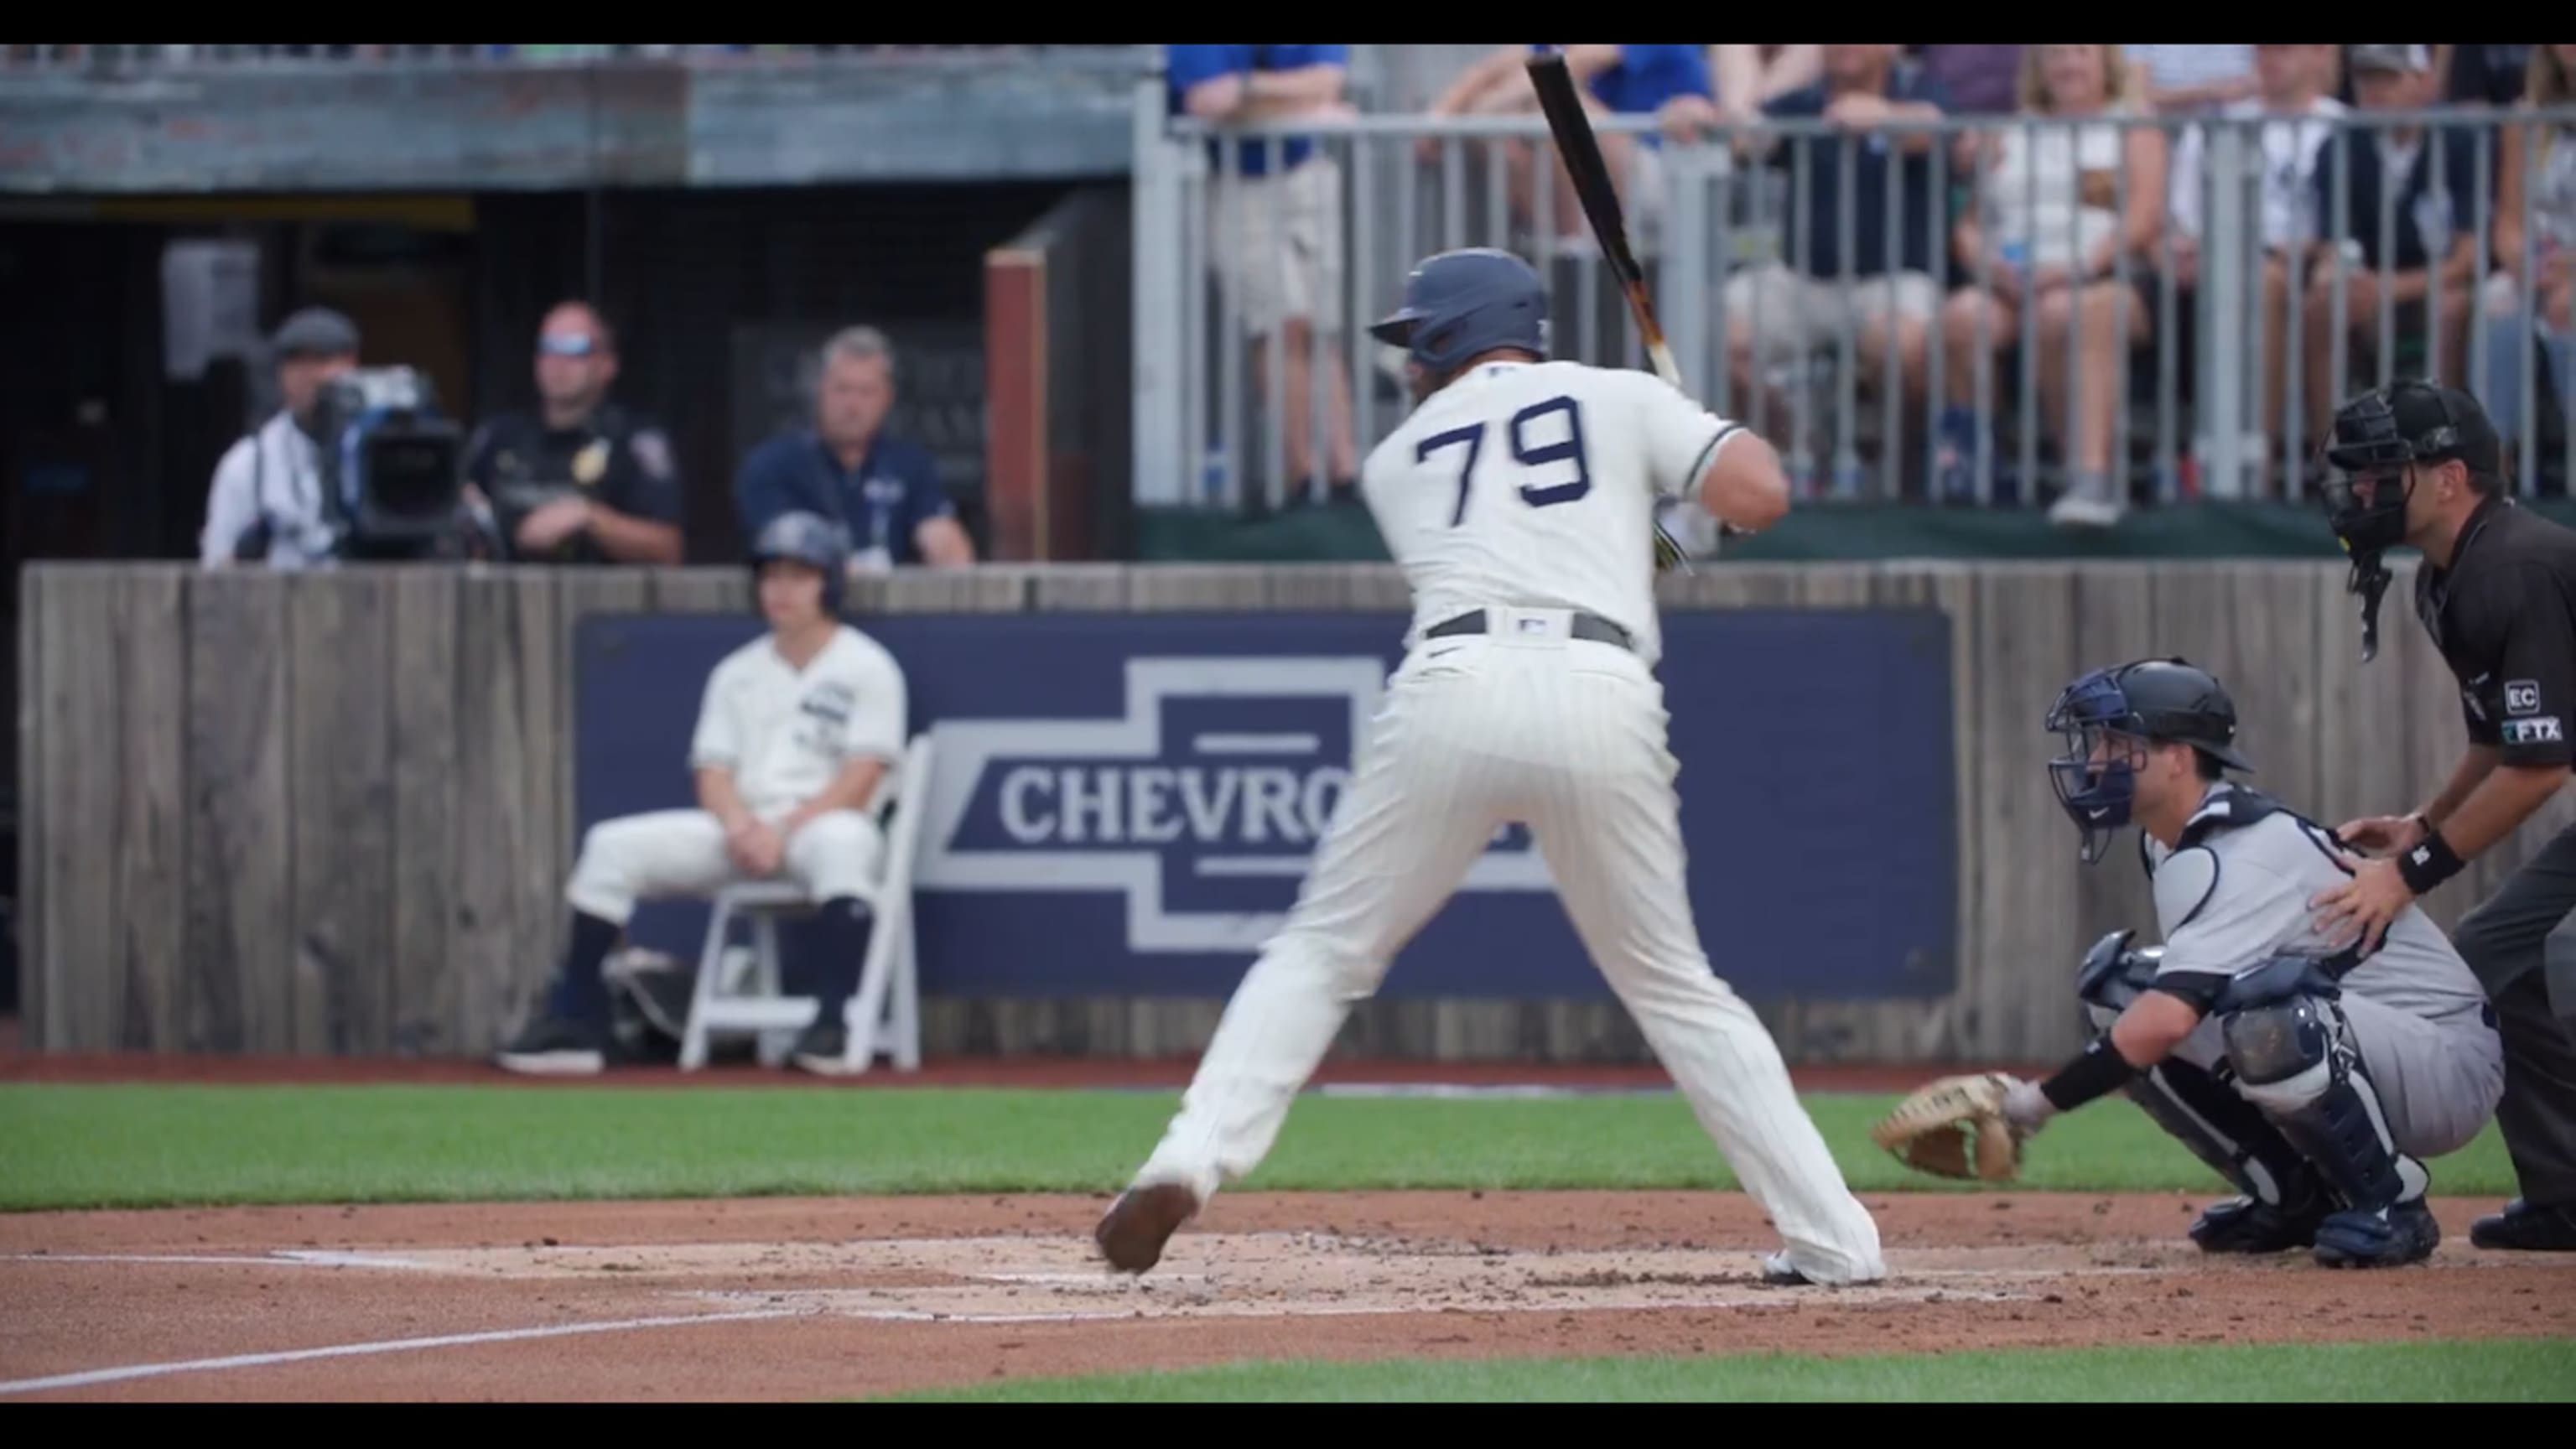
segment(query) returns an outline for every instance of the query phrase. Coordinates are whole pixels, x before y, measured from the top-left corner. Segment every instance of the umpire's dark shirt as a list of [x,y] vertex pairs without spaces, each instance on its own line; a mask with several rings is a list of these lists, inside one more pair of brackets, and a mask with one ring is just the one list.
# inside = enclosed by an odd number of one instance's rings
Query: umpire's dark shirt
[[2461,687],[2466,727],[2471,743],[2498,748],[2501,764],[2542,768],[2571,763],[2570,726],[2576,723],[2576,532],[2498,496],[2481,504],[2464,527],[2447,570],[2422,565],[2416,584],[2416,609]]
[[614,561],[587,532],[575,533],[547,553],[531,554],[516,541],[519,523],[547,501],[564,496],[586,496],[628,515],[678,526],[683,523],[683,493],[667,434],[612,403],[603,405],[574,429],[549,429],[538,415],[519,411],[496,416],[476,432],[467,450],[466,475],[491,501],[511,559],[550,563]]

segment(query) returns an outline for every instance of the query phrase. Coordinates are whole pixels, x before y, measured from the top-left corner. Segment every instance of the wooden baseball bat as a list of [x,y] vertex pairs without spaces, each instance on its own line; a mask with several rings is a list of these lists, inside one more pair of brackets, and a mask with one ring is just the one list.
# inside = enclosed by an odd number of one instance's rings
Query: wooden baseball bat
[[[1681,391],[1682,378],[1660,327],[1642,269],[1630,246],[1619,201],[1608,168],[1559,46],[1529,56],[1526,67],[1595,238],[1618,279],[1656,372],[1668,384]],[[1656,526],[1656,563],[1659,571],[1687,565],[1687,556],[1659,522]]]

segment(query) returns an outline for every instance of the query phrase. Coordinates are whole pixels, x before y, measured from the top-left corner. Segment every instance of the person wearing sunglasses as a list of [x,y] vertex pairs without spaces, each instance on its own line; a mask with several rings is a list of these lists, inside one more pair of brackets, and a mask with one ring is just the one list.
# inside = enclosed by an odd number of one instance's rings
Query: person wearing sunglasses
[[619,368],[614,333],[592,307],[569,301],[550,310],[539,333],[534,370],[540,408],[499,414],[478,429],[468,448],[467,480],[493,511],[512,561],[534,563],[681,564],[683,493],[667,434],[606,397]]

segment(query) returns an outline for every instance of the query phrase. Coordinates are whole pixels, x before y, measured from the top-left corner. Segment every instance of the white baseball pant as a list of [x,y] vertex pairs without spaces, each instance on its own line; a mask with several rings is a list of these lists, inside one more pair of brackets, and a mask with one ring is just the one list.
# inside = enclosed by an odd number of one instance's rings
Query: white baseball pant
[[[1236,989],[1174,1121],[1135,1181],[1187,1185],[1202,1203],[1251,1172],[1268,1153],[1295,1097],[1326,1055],[1352,1004],[1373,995],[1399,949],[1442,907],[1502,824],[1528,823],[1581,939],[1745,1187],[1772,1218],[1795,1268],[1821,1284],[1883,1277],[1879,1235],[1795,1094],[1778,1048],[1754,1012],[1715,975],[1697,937],[1687,892],[1662,689],[1645,662],[1622,647],[1571,638],[1564,610],[1495,610],[1492,633],[1426,640],[1394,672],[1358,767],[1291,915]],[[1543,635],[1522,633],[1523,618],[1548,620]]]
[[[602,821],[586,832],[565,897],[576,910],[623,926],[640,900],[663,896],[700,896],[743,878],[726,850],[723,826],[711,812],[668,809]],[[875,881],[884,841],[875,821],[857,811],[839,810],[816,817],[787,840],[781,874],[798,881],[818,901],[854,894]]]

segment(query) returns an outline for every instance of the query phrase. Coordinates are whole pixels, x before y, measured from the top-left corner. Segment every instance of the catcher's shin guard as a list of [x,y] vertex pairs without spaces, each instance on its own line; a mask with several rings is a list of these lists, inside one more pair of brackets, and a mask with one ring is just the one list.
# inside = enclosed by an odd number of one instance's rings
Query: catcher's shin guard
[[2269,1253],[2312,1244],[2317,1221],[2332,1207],[2315,1170],[2257,1108],[2209,1074],[2177,1057],[2168,1059],[2132,1081],[2124,1091],[2151,1119],[2239,1190],[2240,1198],[2211,1205],[2189,1232],[2202,1249],[2215,1253]]
[[2439,1229],[2422,1201],[2430,1176],[2418,1161],[2397,1151],[2377,1092],[2358,1054],[2339,1006],[2325,998],[2301,997],[2235,1012],[2222,1019],[2223,1041],[2240,1077],[2239,1092],[2271,1121],[2331,1187],[2341,1206],[2316,1228],[2316,1257],[2329,1265],[2379,1265],[2417,1261],[2430,1254],[2439,1241]]

